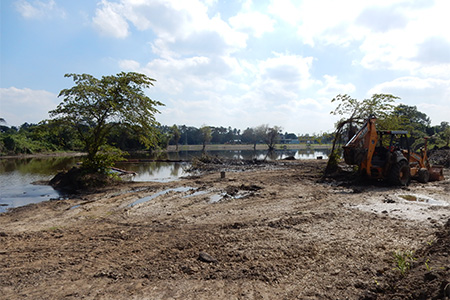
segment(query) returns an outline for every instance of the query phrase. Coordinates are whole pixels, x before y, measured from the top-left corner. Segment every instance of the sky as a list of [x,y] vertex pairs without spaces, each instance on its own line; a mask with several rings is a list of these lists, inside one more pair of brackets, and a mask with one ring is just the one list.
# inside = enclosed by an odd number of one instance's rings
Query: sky
[[163,125],[211,126],[244,129],[264,124],[283,127],[283,131],[298,134],[331,132],[338,117],[329,114],[337,105],[330,102],[337,94],[347,94],[359,100],[366,99],[377,93],[389,93],[401,98],[395,103],[413,106],[430,117],[433,126],[450,119],[450,0],[305,0],[301,1],[287,0],[95,0],[1,0],[0,115],[10,126],[19,126],[25,122],[36,123],[49,118],[48,111],[53,109],[63,100],[57,97],[60,91],[73,86],[73,79],[64,77],[65,73],[90,74],[98,78],[123,72],[139,72],[156,79],[155,86],[145,91],[146,95],[165,104],[155,118]]

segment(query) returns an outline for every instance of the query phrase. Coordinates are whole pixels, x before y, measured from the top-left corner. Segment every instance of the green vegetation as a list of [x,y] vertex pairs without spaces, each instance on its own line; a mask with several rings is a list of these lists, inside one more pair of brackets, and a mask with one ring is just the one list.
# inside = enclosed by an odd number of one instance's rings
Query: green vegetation
[[394,262],[396,266],[395,269],[399,271],[403,277],[406,273],[411,267],[413,262],[417,260],[414,256],[414,251],[406,250],[404,251],[397,251],[393,253],[394,258]]
[[59,95],[64,100],[50,114],[54,121],[74,129],[83,145],[83,150],[88,152],[82,168],[92,172],[103,172],[124,153],[107,144],[107,137],[113,129],[114,125],[118,124],[129,131],[133,131],[141,143],[148,147],[158,144],[155,135],[154,126],[159,125],[154,116],[159,111],[155,108],[164,104],[151,99],[145,95],[143,89],[152,86],[155,80],[142,74],[132,72],[126,73],[122,72],[114,76],[104,76],[98,79],[88,74],[66,74],[65,77],[71,77],[76,84],[71,88],[62,90]]

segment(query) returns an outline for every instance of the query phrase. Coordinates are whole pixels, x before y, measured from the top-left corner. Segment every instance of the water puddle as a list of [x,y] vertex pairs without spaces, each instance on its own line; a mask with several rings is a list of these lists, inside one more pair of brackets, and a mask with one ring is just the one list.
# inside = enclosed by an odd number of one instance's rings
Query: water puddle
[[178,187],[176,188],[170,188],[156,193],[152,195],[141,198],[128,205],[128,207],[132,207],[139,204],[149,201],[158,197],[162,195],[164,195],[170,192],[185,192],[191,190],[189,189],[194,189],[191,187]]
[[212,203],[216,203],[222,200],[227,194],[225,193],[222,193],[218,194],[214,194],[210,196],[210,201],[208,202]]
[[415,194],[403,194],[401,195],[397,195],[397,197],[403,200],[409,201],[410,202],[427,204],[431,205],[444,206],[448,206],[449,204],[444,201],[434,199],[428,196]]
[[214,194],[210,196],[210,203],[215,203],[219,202],[224,199],[242,199],[249,196],[251,193],[252,192],[244,191],[240,191],[236,193],[229,194],[225,192],[217,194]]
[[182,198],[188,198],[196,196],[204,195],[208,193],[208,191],[197,191],[191,194],[186,195]]
[[142,188],[137,188],[129,190],[121,191],[115,193],[111,195],[111,197],[115,197],[124,195],[132,193],[141,192],[149,189],[145,187]]

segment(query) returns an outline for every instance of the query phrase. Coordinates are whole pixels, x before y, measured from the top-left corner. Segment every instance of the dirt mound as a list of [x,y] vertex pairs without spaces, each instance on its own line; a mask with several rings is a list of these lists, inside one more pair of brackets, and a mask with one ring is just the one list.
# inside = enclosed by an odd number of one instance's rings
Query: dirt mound
[[450,167],[450,149],[444,148],[429,150],[429,159],[432,164],[438,165],[442,165],[448,168]]
[[260,160],[256,159],[248,160],[238,159],[234,159],[226,158],[205,154],[200,157],[193,159],[191,165],[187,171],[191,173],[204,173],[204,174],[217,171],[248,171],[252,169],[258,169],[267,168],[274,165],[276,165],[279,163],[272,161]]
[[49,183],[53,188],[65,194],[76,194],[90,192],[102,187],[109,185],[114,185],[115,181],[114,179],[106,174],[93,173],[87,173],[80,168],[74,167],[68,171],[64,171],[59,173],[52,178]]
[[382,288],[378,288],[367,293],[363,299],[446,299],[450,298],[450,254],[450,222],[449,220],[443,228],[436,233],[436,240],[428,242],[428,246],[414,253],[415,260],[410,270],[406,270],[405,275],[400,275],[391,278],[387,285]]

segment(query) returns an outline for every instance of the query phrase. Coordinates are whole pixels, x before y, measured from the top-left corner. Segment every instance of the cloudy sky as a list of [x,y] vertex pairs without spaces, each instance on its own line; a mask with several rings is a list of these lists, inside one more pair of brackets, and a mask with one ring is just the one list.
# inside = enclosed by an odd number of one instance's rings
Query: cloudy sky
[[307,0],[233,0],[1,0],[1,40],[0,117],[16,127],[26,122],[36,123],[48,117],[48,112],[62,100],[56,97],[61,89],[72,87],[73,81],[64,77],[64,73],[86,73],[99,77],[126,71],[141,72],[157,80],[155,86],[147,91],[147,95],[166,104],[156,119],[165,125],[182,124],[199,127],[205,125],[244,128],[265,124],[281,126],[286,131],[296,133],[318,133],[332,130],[336,119],[328,113],[335,107],[330,101],[336,94],[348,94],[357,99],[367,98],[376,93],[389,93],[400,97],[399,103],[415,106],[430,117],[433,125],[450,119],[450,1],[446,0]]

